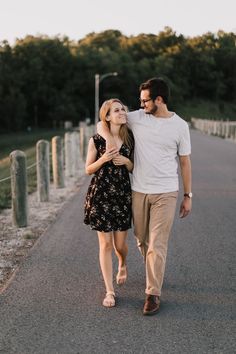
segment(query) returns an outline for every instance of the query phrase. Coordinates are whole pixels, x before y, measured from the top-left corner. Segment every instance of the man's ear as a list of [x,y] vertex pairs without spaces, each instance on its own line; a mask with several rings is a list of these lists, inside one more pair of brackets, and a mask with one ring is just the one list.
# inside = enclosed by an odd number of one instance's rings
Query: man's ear
[[163,98],[161,96],[157,96],[155,100],[156,103],[159,104],[163,103]]

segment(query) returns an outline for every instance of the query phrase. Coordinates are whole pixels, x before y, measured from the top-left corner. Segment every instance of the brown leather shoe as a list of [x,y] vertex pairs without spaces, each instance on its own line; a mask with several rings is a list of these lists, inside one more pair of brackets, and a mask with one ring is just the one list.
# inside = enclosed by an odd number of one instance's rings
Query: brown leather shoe
[[143,315],[153,315],[157,313],[160,307],[160,297],[155,295],[146,295],[145,303],[143,309]]

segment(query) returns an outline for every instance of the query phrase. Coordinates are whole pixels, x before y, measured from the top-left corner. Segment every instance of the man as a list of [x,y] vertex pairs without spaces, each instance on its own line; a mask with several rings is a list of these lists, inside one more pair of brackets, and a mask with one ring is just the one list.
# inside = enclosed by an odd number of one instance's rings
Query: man
[[[134,233],[137,239],[138,246],[144,258],[146,266],[146,297],[143,309],[143,315],[152,315],[158,312],[160,305],[160,299],[166,261],[168,241],[174,218],[179,187],[177,170],[178,166],[177,158],[179,159],[184,193],[180,209],[180,218],[186,217],[190,212],[192,207],[191,176],[191,167],[190,156],[191,150],[188,124],[175,113],[168,110],[169,87],[162,78],[153,78],[140,85],[140,100],[142,109],[128,113],[128,120],[129,126],[133,133],[135,141],[134,164],[132,190],[132,208],[134,227]],[[98,122],[98,132],[105,137],[109,146],[113,145],[112,138],[104,124]]]

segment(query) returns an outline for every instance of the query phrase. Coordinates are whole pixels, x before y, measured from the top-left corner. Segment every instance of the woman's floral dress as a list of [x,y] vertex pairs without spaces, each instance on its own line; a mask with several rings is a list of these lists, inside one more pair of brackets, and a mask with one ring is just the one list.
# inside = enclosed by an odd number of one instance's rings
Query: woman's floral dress
[[[104,164],[94,175],[89,186],[86,198],[84,211],[85,211],[84,223],[90,225],[91,229],[104,232],[117,231],[125,231],[131,227],[131,187],[129,173],[125,165],[119,166],[115,166],[112,161],[109,161]],[[94,143],[97,150],[97,160],[104,154],[106,147],[106,142],[104,138],[98,134],[93,136]],[[126,145],[122,144],[119,153],[125,157],[130,158],[133,151],[133,146],[130,150]]]

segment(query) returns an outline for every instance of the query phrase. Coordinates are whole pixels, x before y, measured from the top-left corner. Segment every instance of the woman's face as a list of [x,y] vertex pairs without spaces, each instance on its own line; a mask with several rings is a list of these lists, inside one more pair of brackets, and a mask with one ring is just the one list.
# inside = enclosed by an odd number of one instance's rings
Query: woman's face
[[111,121],[109,122],[115,125],[121,125],[126,123],[127,121],[127,115],[124,106],[118,102],[113,102],[111,106],[109,114],[107,118],[107,121]]

